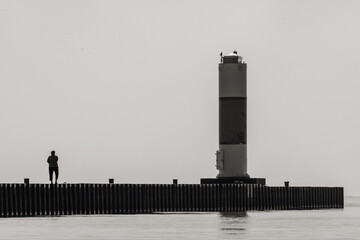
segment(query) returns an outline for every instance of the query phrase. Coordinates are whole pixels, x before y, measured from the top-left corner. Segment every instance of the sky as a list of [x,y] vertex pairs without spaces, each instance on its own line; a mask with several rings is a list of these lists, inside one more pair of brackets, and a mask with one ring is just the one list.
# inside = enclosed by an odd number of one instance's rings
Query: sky
[[53,149],[59,157],[60,182],[76,183],[105,182],[114,177],[116,183],[172,183],[172,179],[178,179],[179,183],[199,183],[201,178],[216,177],[215,153],[218,148],[218,68],[220,52],[229,53],[236,50],[248,66],[248,172],[251,177],[265,178],[269,186],[282,186],[288,180],[292,186],[344,186],[346,195],[360,196],[359,172],[360,98],[360,28],[359,1],[238,1],[168,1],[164,0],[144,1],[11,1],[1,0],[0,8],[0,183],[22,182],[27,177],[33,183],[48,183],[47,157]]

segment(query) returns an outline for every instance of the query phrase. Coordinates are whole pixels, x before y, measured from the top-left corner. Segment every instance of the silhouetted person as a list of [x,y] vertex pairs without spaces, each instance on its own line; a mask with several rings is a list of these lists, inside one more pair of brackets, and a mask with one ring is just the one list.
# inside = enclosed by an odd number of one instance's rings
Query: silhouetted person
[[51,155],[48,157],[47,161],[49,165],[49,177],[52,185],[53,181],[53,172],[55,172],[55,178],[56,176],[55,183],[57,183],[59,173],[58,168],[58,158],[55,154],[55,151],[51,151]]

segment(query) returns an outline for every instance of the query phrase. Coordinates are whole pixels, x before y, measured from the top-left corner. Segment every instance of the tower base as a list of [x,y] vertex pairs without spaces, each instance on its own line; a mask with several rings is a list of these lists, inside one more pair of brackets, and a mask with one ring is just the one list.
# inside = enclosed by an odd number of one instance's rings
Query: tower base
[[266,183],[266,179],[264,178],[254,178],[236,177],[223,177],[221,178],[204,178],[200,179],[200,183],[203,184],[232,184],[236,183],[243,184],[256,184],[265,185]]

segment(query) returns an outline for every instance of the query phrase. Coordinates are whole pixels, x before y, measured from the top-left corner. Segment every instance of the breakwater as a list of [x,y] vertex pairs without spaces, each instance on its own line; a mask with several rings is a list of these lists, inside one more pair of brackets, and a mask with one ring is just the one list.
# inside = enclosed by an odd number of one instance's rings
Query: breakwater
[[44,184],[0,184],[0,217],[62,215],[85,214],[133,214],[163,212],[188,212],[217,211],[222,212],[256,210],[292,210],[334,208],[343,208],[344,193],[342,187],[275,187],[252,184],[60,184],[56,185]]

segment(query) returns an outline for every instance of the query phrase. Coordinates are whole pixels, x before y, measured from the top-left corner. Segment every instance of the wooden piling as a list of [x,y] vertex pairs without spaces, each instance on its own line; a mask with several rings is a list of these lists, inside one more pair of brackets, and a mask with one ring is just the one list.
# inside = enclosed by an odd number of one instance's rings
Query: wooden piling
[[339,208],[343,208],[343,188],[313,187],[271,187],[258,185],[240,184],[234,184],[144,184],[60,184],[56,185],[42,184],[0,184],[0,217],[33,216],[79,214],[118,214],[131,213],[136,214],[143,213],[185,211],[225,211],[272,210]]

